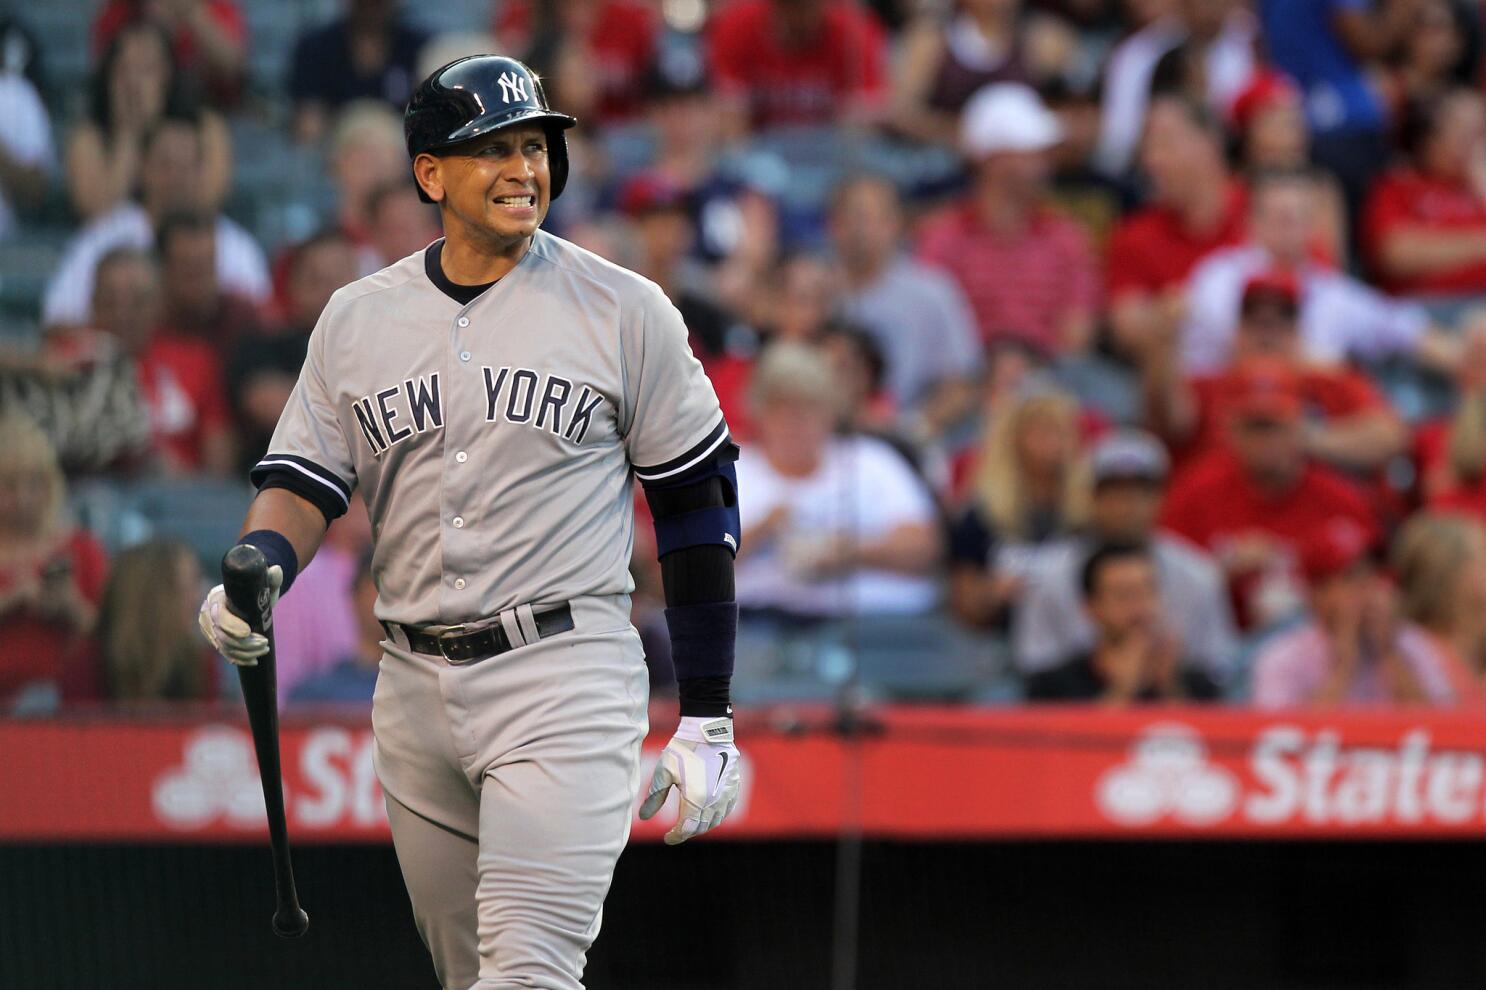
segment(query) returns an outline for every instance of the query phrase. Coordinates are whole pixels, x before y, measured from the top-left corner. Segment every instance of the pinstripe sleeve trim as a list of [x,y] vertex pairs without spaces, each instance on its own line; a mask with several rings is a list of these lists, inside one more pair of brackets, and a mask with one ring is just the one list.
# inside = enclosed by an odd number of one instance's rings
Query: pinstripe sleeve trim
[[330,470],[307,459],[296,455],[271,453],[256,464],[250,472],[250,480],[259,488],[274,471],[288,470],[295,472],[315,482],[334,493],[342,505],[348,507],[351,487]]
[[712,457],[729,442],[730,436],[725,419],[720,418],[717,424],[704,438],[683,454],[661,464],[649,467],[636,466],[634,470],[636,477],[645,484],[677,477],[705,462]]

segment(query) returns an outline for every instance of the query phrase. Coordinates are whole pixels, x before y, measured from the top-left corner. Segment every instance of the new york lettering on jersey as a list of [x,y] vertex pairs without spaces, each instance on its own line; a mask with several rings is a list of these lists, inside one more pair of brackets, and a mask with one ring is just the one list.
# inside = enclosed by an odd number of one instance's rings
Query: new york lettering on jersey
[[731,441],[712,387],[688,348],[680,316],[653,283],[540,231],[526,255],[509,274],[483,291],[450,285],[438,264],[439,243],[337,292],[316,328],[303,372],[254,480],[261,484],[276,466],[293,465],[298,490],[330,515],[340,514],[352,489],[362,490],[378,537],[373,568],[380,584],[379,617],[405,623],[460,622],[520,604],[628,592],[633,519],[631,479],[683,471]]
[[[531,369],[481,366],[486,391],[485,420],[490,423],[503,422],[542,428],[575,444],[582,444],[604,397],[588,385],[578,387],[568,378]],[[357,399],[351,406],[358,426],[373,455],[379,457],[392,446],[429,429],[442,429],[444,422],[438,371],[427,375],[408,379]]]

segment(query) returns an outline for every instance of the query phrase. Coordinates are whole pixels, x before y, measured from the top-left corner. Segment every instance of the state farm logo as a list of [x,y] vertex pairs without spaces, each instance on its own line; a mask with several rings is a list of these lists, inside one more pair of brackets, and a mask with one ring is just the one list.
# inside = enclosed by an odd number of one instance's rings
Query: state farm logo
[[1232,818],[1235,824],[1266,828],[1379,826],[1389,828],[1420,825],[1459,826],[1486,821],[1486,762],[1481,753],[1434,748],[1429,731],[1420,727],[1403,731],[1395,745],[1345,745],[1337,728],[1307,729],[1290,725],[1271,725],[1246,742],[1247,763],[1232,770],[1211,761],[1206,743],[1194,729],[1180,724],[1160,724],[1147,727],[1131,748],[1128,761],[1104,772],[1095,784],[1095,804],[1113,822],[1133,828],[1168,820],[1192,826],[1211,826]]
[[1169,815],[1179,821],[1196,826],[1211,825],[1230,815],[1238,799],[1238,782],[1230,771],[1208,762],[1206,748],[1196,730],[1176,723],[1148,727],[1132,747],[1129,761],[1104,773],[1097,784],[1096,797],[1099,806],[1113,821],[1130,826],[1147,825]]
[[[321,831],[351,830],[380,832],[386,829],[385,808],[373,761],[374,742],[370,732],[327,727],[301,734],[286,734],[281,737],[286,811],[289,825],[296,830]],[[258,833],[266,828],[265,809],[250,735],[233,727],[213,726],[194,732],[184,739],[181,764],[157,778],[152,793],[154,811],[162,823],[181,830],[215,827]]]
[[234,826],[247,827],[264,822],[265,809],[250,738],[238,730],[222,727],[210,727],[189,735],[183,748],[183,765],[160,777],[153,788],[152,799],[154,810],[161,821],[173,826],[186,829],[202,827],[223,818]]

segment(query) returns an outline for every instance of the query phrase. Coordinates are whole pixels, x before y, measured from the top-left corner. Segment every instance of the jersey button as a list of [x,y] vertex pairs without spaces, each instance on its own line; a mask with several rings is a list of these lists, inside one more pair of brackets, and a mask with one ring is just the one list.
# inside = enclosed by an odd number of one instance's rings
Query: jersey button
[[457,321],[457,325],[462,328],[469,326],[470,320],[466,317],[461,316]]
[[462,351],[459,356],[461,361],[468,362],[471,358],[471,353],[468,351]]
[[456,528],[463,528],[464,524],[462,517],[457,516],[452,519],[452,525]]
[[454,583],[454,587],[458,590],[462,590],[465,588],[466,584],[465,580],[462,578],[457,578]]
[[469,459],[466,451],[458,451],[455,456],[456,462],[460,463],[464,463]]

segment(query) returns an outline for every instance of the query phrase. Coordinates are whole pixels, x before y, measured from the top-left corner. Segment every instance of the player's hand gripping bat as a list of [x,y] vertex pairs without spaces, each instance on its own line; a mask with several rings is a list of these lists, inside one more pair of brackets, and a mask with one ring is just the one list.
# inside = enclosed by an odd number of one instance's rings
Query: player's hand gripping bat
[[281,773],[276,692],[276,658],[272,628],[272,599],[267,574],[267,563],[261,551],[249,545],[237,545],[226,554],[222,563],[223,586],[230,609],[268,640],[268,651],[252,666],[237,666],[259,768],[272,849],[277,907],[271,923],[274,933],[288,939],[305,934],[309,918],[298,902],[292,868],[285,816]]

